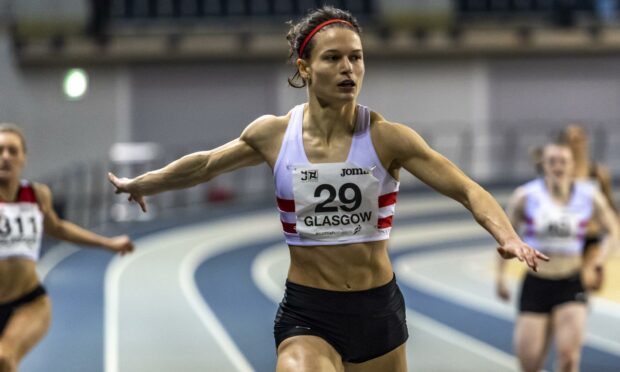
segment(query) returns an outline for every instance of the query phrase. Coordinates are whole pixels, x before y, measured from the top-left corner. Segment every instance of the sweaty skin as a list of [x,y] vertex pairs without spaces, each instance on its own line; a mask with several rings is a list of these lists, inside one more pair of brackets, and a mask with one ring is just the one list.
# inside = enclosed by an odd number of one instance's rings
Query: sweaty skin
[[[362,45],[358,34],[344,28],[329,28],[315,35],[315,45],[310,61],[298,60],[300,75],[310,82],[308,102],[304,108],[303,143],[308,160],[312,163],[345,162],[351,145],[356,119],[356,99],[362,86],[364,71]],[[481,187],[469,178],[445,157],[430,148],[416,132],[407,126],[387,121],[379,113],[371,113],[371,137],[376,151],[383,165],[395,179],[399,180],[399,171],[403,168],[441,193],[458,201],[471,211],[477,222],[490,232],[499,244],[498,252],[505,258],[517,258],[536,270],[538,260],[547,258],[521,241],[498,203]],[[129,201],[135,201],[146,211],[144,197],[168,190],[189,187],[208,181],[219,175],[242,167],[266,163],[273,169],[291,113],[284,116],[262,116],[249,125],[239,138],[213,150],[194,153],[183,157],[161,169],[146,173],[133,179],[121,178],[108,174],[118,193],[129,193]],[[388,240],[381,241],[333,246],[290,246],[291,263],[288,279],[296,283],[331,290],[361,290],[384,285],[392,279],[393,271],[387,252]],[[354,83],[342,86],[343,81]]]

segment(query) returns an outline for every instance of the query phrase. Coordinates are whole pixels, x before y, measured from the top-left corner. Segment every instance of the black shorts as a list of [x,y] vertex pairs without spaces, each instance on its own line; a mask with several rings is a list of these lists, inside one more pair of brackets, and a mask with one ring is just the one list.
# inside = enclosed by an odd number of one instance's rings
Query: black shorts
[[17,299],[10,302],[4,303],[0,303],[0,335],[1,337],[7,324],[14,311],[19,307],[25,304],[29,303],[42,296],[46,294],[45,288],[41,284],[35,288],[35,289],[21,297]]
[[388,353],[404,343],[409,338],[406,323],[406,310],[403,298],[395,279],[383,286],[366,290],[350,292],[332,291],[304,286],[287,281],[284,298],[280,304],[275,320],[274,331],[276,347],[287,338],[300,335],[311,335],[321,337],[337,350],[344,362],[361,363]]
[[520,312],[551,313],[556,306],[571,302],[587,303],[587,293],[583,286],[580,273],[576,273],[567,278],[557,279],[547,279],[538,277],[528,273],[524,279],[521,291],[519,307]]

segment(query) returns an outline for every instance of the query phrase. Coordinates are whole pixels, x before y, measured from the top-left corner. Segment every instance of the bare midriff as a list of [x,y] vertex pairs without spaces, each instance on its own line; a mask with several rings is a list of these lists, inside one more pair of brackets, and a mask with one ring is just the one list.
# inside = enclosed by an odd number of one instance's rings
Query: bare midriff
[[335,291],[359,291],[381,286],[391,281],[394,274],[388,254],[388,240],[371,242],[339,245],[319,246],[289,246],[291,262],[288,274],[288,280],[294,283],[311,287]]
[[547,254],[550,258],[549,262],[539,261],[538,266],[538,272],[532,274],[547,279],[559,279],[568,277],[580,271],[582,267],[582,259],[581,255],[571,255],[551,254]]
[[22,258],[9,258],[0,260],[0,303],[5,303],[17,299],[33,290],[39,283],[36,271],[36,265],[34,261]]

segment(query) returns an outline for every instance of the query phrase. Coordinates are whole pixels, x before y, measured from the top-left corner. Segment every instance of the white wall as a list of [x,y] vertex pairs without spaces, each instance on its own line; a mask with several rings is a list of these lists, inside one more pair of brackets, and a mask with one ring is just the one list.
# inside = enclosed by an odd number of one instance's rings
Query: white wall
[[498,128],[509,126],[536,126],[574,120],[584,120],[609,125],[620,124],[620,57],[594,58],[557,58],[535,59],[499,60],[490,65],[490,73],[492,89],[491,102],[492,120],[497,123]]
[[12,58],[9,42],[0,31],[0,103],[0,121],[14,122],[21,126],[25,133],[29,149],[29,162],[25,170],[24,177],[38,178],[49,175],[70,164],[107,159],[109,146],[115,141],[126,140],[127,132],[122,126],[130,125],[127,119],[126,90],[130,89],[126,81],[128,77],[123,68],[85,68],[89,72],[90,88],[83,100],[72,102],[65,99],[61,87],[62,80],[65,72],[65,68],[23,68],[16,66]]
[[135,66],[131,68],[132,80],[133,122],[132,139],[138,141],[157,141],[166,145],[191,144],[200,144],[210,146],[227,142],[239,136],[242,130],[252,121],[259,116],[276,111],[277,99],[274,88],[277,84],[277,64],[228,62],[224,63]]

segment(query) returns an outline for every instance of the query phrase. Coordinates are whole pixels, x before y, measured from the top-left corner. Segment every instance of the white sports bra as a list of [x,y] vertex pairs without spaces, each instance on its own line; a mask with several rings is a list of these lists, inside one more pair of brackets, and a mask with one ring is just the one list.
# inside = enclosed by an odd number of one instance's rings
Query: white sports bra
[[15,257],[21,257],[36,261],[39,257],[43,231],[43,214],[40,209],[37,202],[33,187],[28,181],[22,181],[19,188],[17,197],[14,202],[7,202],[0,200],[0,260]]
[[536,179],[524,185],[526,196],[524,207],[525,227],[522,233],[524,242],[544,253],[549,253],[571,255],[580,255],[583,248],[587,225],[593,214],[593,198],[595,187],[591,182],[574,181],[570,201],[565,205],[558,205],[552,198],[548,191],[543,179]]
[[399,184],[383,167],[375,151],[370,134],[370,113],[367,107],[358,105],[356,126],[347,160],[341,163],[310,163],[304,149],[302,131],[304,104],[293,107],[291,116],[274,169],[274,174],[277,202],[284,233],[287,244],[301,246],[332,245],[375,241],[388,239],[391,230]]

